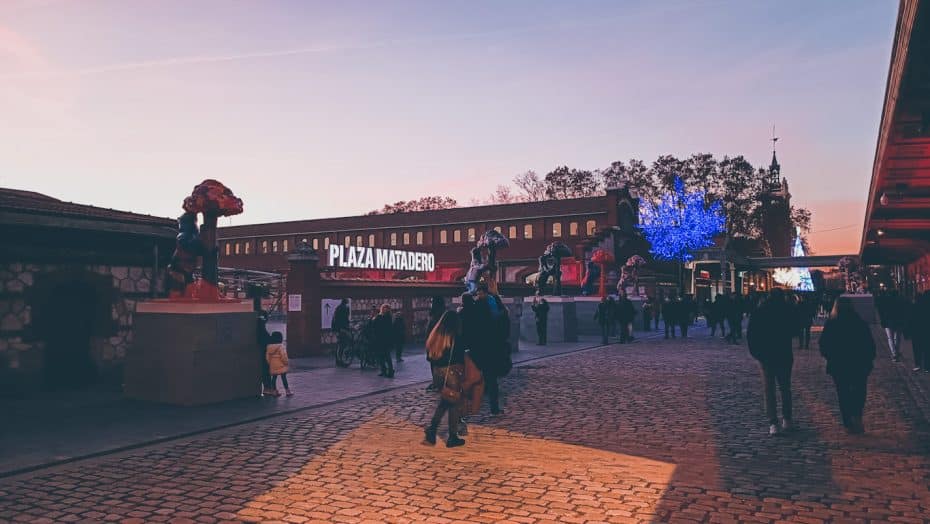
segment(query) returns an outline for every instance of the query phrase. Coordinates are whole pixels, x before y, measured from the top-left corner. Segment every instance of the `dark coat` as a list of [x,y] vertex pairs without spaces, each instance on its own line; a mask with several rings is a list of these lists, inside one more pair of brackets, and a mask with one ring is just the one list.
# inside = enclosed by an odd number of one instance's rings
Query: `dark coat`
[[609,302],[599,302],[594,317],[594,319],[599,325],[604,326],[608,325],[610,322],[612,317],[611,308],[609,305]]
[[902,330],[908,322],[908,314],[907,307],[903,300],[896,296],[890,295],[884,295],[876,298],[875,303],[882,328],[889,328],[897,330]]
[[633,321],[636,315],[636,311],[631,300],[622,296],[616,305],[616,317],[618,321],[625,324]]
[[542,302],[532,305],[531,308],[535,315],[535,322],[543,324],[547,323],[550,306],[546,302]]
[[371,321],[371,333],[373,348],[377,351],[388,351],[392,346],[394,338],[394,332],[392,318],[390,314],[380,314]]
[[907,326],[907,333],[915,345],[926,348],[930,346],[930,292],[924,292],[909,309],[906,315],[908,319]]
[[350,325],[350,315],[349,306],[341,304],[335,308],[331,326],[334,331],[349,329]]
[[820,351],[827,363],[826,371],[830,375],[836,377],[850,377],[867,375],[873,370],[873,362],[876,355],[875,344],[868,324],[857,316],[849,315],[847,316],[828,320],[825,324],[819,341]]
[[783,301],[769,301],[764,304],[754,313],[750,319],[747,331],[747,338],[750,354],[764,366],[773,365],[791,365],[793,361],[792,343],[798,324],[794,309]]
[[463,300],[462,315],[462,326],[465,343],[473,360],[482,373],[489,376],[502,376],[509,372],[512,363],[508,344],[510,323],[507,311],[498,298],[490,294],[487,300],[495,300],[499,313],[495,318],[487,301],[479,301]]

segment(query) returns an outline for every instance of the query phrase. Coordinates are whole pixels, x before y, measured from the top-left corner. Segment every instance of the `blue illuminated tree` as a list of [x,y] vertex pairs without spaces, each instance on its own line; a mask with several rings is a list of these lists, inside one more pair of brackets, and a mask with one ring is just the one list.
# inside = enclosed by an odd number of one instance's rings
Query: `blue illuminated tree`
[[705,191],[686,191],[681,178],[675,178],[673,192],[662,195],[658,202],[644,201],[640,208],[641,229],[646,239],[651,245],[650,251],[656,259],[684,262],[693,259],[693,251],[713,245],[713,236],[724,231],[725,219],[721,203],[717,201],[707,204]]

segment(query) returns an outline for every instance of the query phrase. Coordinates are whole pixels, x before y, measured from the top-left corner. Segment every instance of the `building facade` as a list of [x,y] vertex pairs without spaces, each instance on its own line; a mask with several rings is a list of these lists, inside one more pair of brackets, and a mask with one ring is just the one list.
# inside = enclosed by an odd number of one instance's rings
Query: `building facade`
[[563,261],[563,284],[578,285],[583,277],[583,262],[597,246],[607,249],[619,260],[634,253],[637,235],[634,227],[638,222],[638,200],[625,188],[608,189],[603,195],[583,198],[469,207],[430,211],[320,219],[224,227],[219,229],[220,266],[263,271],[286,272],[288,268],[287,256],[298,243],[305,242],[319,253],[326,254],[332,245],[381,248],[428,253],[436,259],[433,271],[350,269],[332,267],[325,256],[320,257],[324,278],[391,280],[411,279],[444,282],[462,281],[470,262],[470,251],[484,232],[494,228],[508,238],[511,246],[498,253],[498,279],[504,283],[521,283],[538,269],[538,259],[548,245],[556,241],[564,242],[575,255]]

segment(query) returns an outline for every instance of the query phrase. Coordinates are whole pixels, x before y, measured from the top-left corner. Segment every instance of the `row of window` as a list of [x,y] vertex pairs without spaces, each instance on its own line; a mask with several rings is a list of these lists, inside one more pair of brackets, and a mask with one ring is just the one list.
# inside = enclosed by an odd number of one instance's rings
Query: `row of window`
[[[410,246],[412,238],[418,246],[424,244],[424,231],[417,231],[413,237],[409,231],[401,234],[394,232],[389,235],[389,245],[393,247],[400,245]],[[258,254],[279,253],[287,253],[289,249],[288,239],[280,240],[261,240],[258,245]],[[251,242],[226,242],[225,247],[225,256],[245,254],[250,254]],[[361,247],[365,245],[363,235],[357,235],[353,238],[350,234],[343,237],[343,244],[347,247],[354,245]],[[551,237],[558,238],[563,236],[562,222],[556,222],[552,224]],[[468,242],[477,242],[477,229],[469,226],[464,232]],[[524,224],[523,229],[523,239],[532,239],[534,235],[534,228],[532,224]],[[586,236],[593,236],[596,231],[596,221],[588,220],[585,224]],[[452,243],[462,243],[463,230],[458,229],[452,229]],[[307,242],[316,250],[321,249],[321,239],[317,238],[303,238],[302,241]],[[449,230],[443,229],[439,231],[439,244],[449,244]],[[510,239],[518,239],[518,226],[508,226],[506,237]],[[569,236],[578,236],[580,223],[576,222],[569,222]],[[374,234],[369,234],[367,240],[367,246],[372,247],[376,244]],[[324,250],[329,249],[330,243],[330,237],[323,237],[322,246]],[[495,226],[495,230],[503,234],[502,226]]]

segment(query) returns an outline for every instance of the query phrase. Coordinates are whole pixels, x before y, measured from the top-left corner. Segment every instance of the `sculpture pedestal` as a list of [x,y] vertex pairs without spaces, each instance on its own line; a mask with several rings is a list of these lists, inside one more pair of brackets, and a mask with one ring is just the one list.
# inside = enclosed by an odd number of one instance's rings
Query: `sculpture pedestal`
[[259,395],[261,375],[261,355],[256,343],[256,317],[251,302],[219,303],[195,303],[154,301],[138,303],[134,319],[133,343],[126,355],[124,381],[124,394],[133,399],[188,406],[213,403]]
[[628,299],[632,302],[636,314],[632,323],[633,325],[632,332],[642,331],[643,321],[643,305],[646,299],[645,297],[629,296],[628,295]]
[[576,314],[577,335],[594,336],[601,336],[601,330],[599,325],[595,319],[596,312],[601,300],[600,296],[583,296],[574,298]]
[[[578,342],[578,325],[575,300],[573,297],[551,297],[544,297],[550,305],[547,327],[547,341],[552,343],[559,342]],[[530,307],[531,303],[529,300],[525,309],[525,313],[521,318],[521,334],[524,340],[534,343],[538,343],[535,320],[535,316]]]

